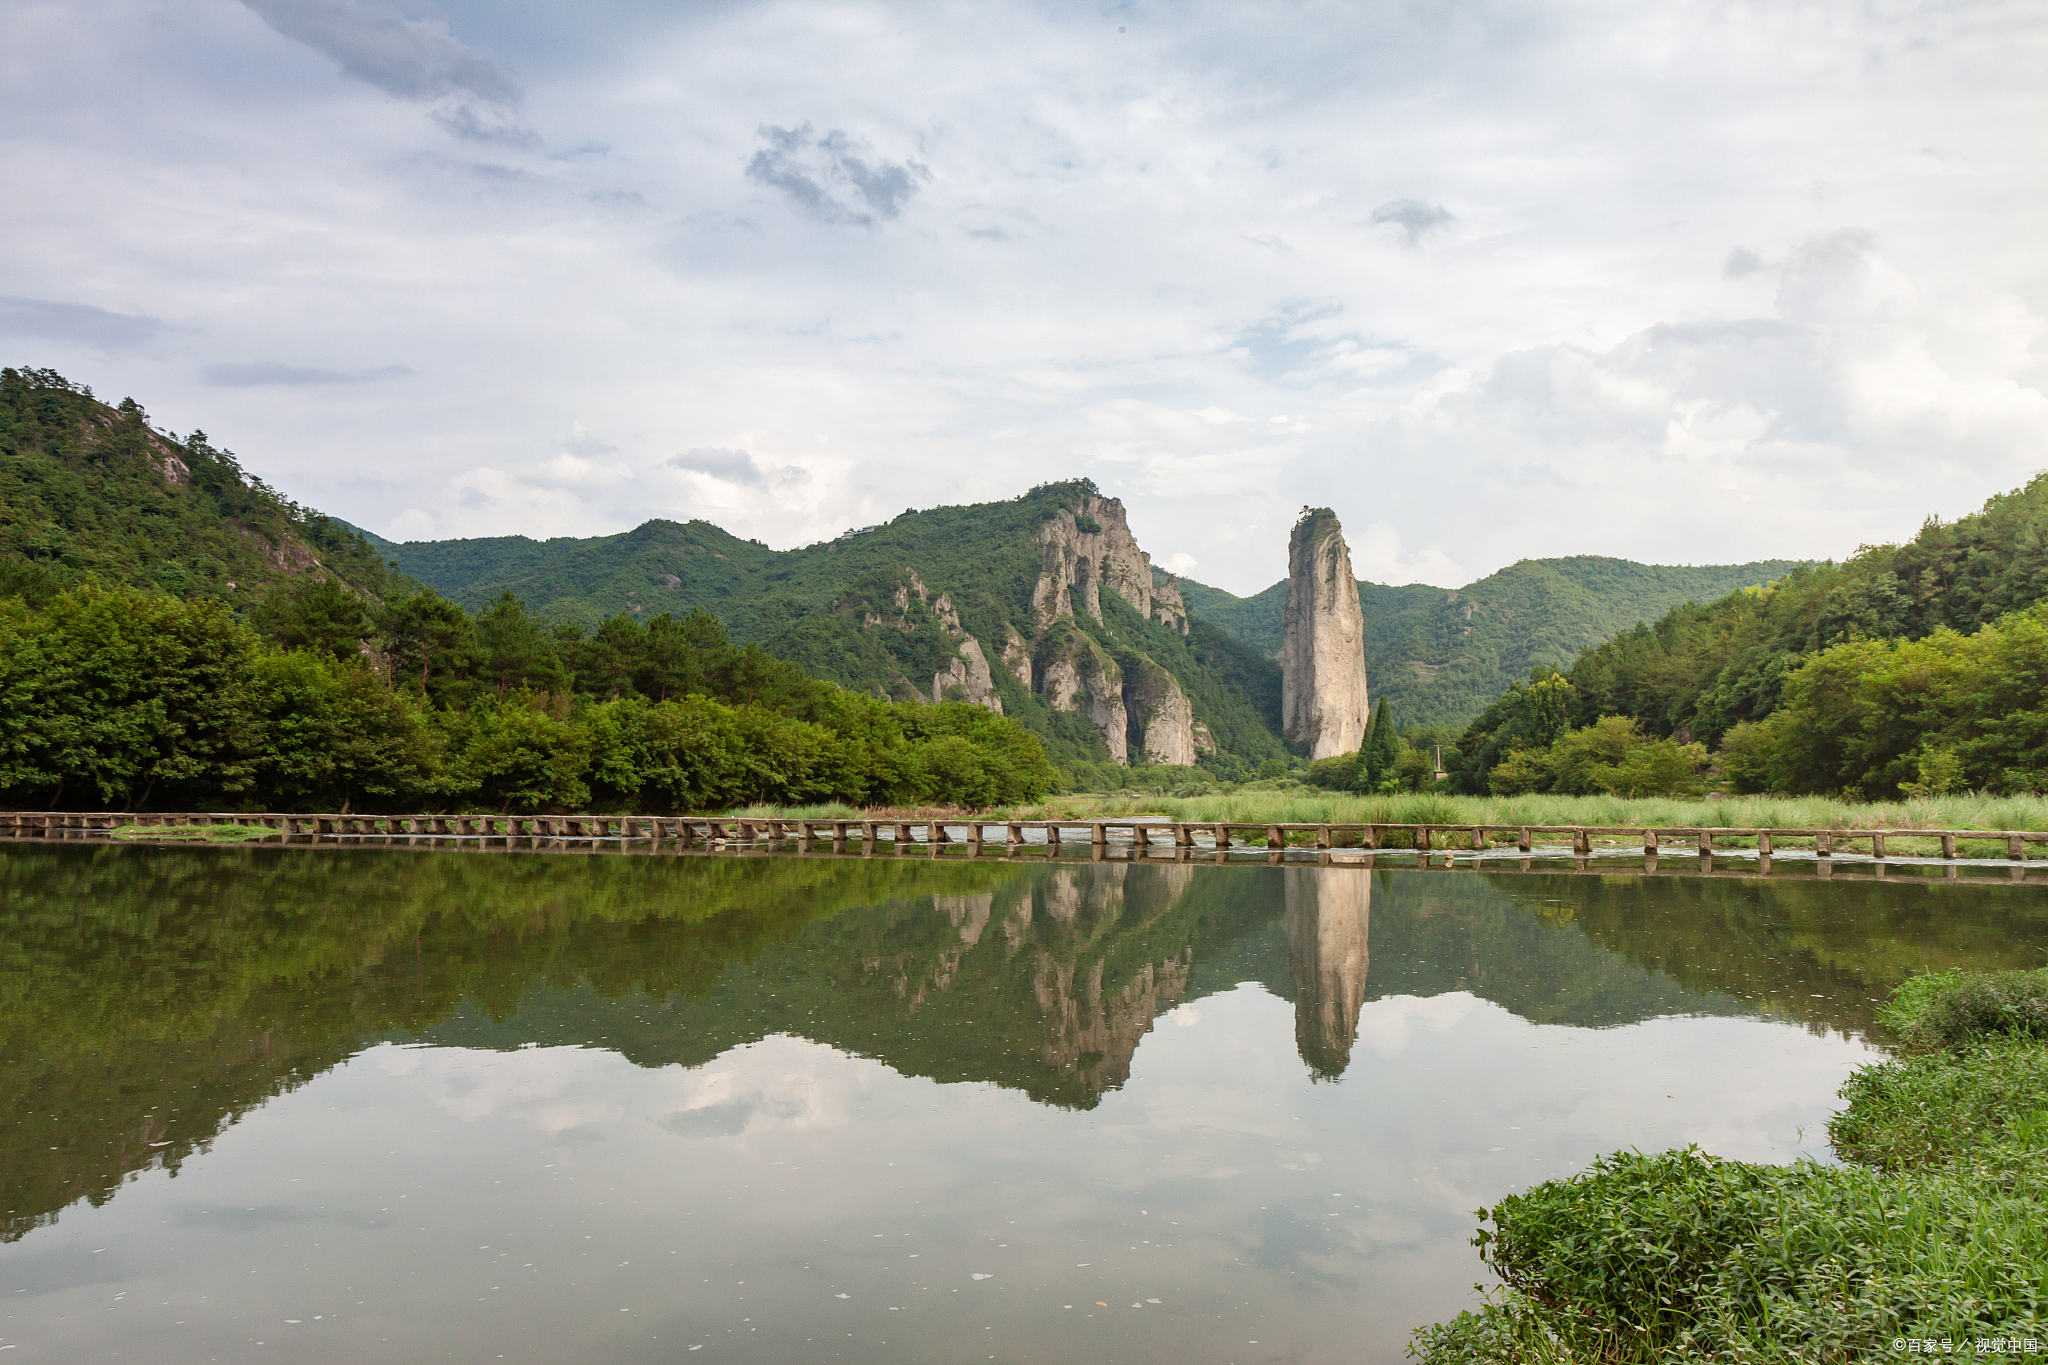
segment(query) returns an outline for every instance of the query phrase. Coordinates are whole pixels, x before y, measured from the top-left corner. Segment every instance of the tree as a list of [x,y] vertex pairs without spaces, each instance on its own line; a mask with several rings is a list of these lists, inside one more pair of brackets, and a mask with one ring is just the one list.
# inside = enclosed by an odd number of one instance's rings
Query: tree
[[566,691],[570,683],[553,640],[535,619],[527,614],[521,601],[507,589],[475,618],[475,634],[479,666],[484,677],[495,685],[500,698],[513,691]]
[[1375,710],[1360,750],[1360,761],[1356,789],[1365,792],[1380,792],[1394,777],[1400,754],[1400,738],[1389,700],[1383,698]]
[[391,661],[394,681],[416,682],[423,695],[435,696],[434,680],[450,683],[460,679],[474,661],[474,631],[469,618],[462,608],[428,589],[388,605],[378,614],[377,627]]
[[307,650],[338,659],[355,656],[373,627],[361,598],[335,578],[302,581],[273,592],[258,603],[251,620],[259,632],[288,650]]

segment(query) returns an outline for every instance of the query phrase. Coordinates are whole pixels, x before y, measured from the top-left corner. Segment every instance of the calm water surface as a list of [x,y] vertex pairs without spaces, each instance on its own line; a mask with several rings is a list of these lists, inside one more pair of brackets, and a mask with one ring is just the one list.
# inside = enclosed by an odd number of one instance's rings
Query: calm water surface
[[1826,1158],[1825,1123],[1885,991],[1923,967],[2037,965],[2048,950],[2048,898],[2029,885],[1382,871],[1342,868],[810,858],[584,858],[394,851],[13,846],[0,853],[0,1359],[200,1361],[1398,1361],[1410,1330],[1472,1303],[1474,1208],[1618,1148],[1697,1144],[1742,1159]]

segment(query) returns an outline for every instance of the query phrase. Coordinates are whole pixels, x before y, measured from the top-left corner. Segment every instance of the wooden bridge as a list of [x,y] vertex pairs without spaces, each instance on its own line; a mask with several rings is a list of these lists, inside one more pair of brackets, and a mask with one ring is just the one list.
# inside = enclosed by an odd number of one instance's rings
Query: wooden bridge
[[1564,852],[1552,836],[1563,836],[1573,857],[1591,856],[1595,840],[1640,840],[1644,855],[1695,849],[1701,856],[1749,848],[1764,857],[1796,848],[1823,859],[1862,849],[1876,861],[1899,856],[1898,841],[1938,841],[1940,858],[1956,859],[1960,842],[2001,846],[2006,859],[2025,860],[2027,844],[2048,844],[2048,830],[1825,829],[1194,822],[1131,820],[831,819],[718,816],[437,814],[0,812],[0,838],[90,837],[115,831],[233,826],[257,827],[308,840],[364,838],[493,839],[644,839],[672,842],[678,846],[775,844],[786,841],[937,846],[958,843],[977,851],[991,843],[1007,848],[1077,846],[1194,849],[1221,852],[1239,848],[1486,853],[1491,850]]

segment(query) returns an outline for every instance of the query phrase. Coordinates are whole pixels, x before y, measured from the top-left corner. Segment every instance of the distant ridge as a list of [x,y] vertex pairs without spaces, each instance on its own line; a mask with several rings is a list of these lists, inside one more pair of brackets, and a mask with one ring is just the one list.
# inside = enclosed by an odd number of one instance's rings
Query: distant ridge
[[[1576,556],[1518,562],[1465,587],[1451,590],[1423,584],[1391,586],[1359,581],[1369,682],[1373,699],[1389,698],[1401,723],[1462,727],[1537,664],[1566,668],[1582,651],[1686,602],[1710,602],[1739,589],[1779,579],[1810,561],[1774,560],[1723,566],[1659,566],[1606,557]],[[1287,589],[1285,580],[1246,598],[1190,580],[1180,581],[1190,611],[1267,658],[1279,654]]]

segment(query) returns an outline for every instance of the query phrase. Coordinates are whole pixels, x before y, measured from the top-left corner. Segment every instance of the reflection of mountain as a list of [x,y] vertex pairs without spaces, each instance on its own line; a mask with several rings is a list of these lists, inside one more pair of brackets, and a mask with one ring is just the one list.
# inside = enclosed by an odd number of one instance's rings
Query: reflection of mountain
[[1318,1076],[1344,1073],[1362,1003],[1371,998],[1468,990],[1536,1022],[1594,1027],[1666,1014],[1781,1009],[1817,1026],[1862,1027],[1872,998],[1920,967],[2036,965],[2048,940],[2048,912],[2030,887],[1517,876],[1295,867],[877,858],[562,858],[384,851],[26,847],[0,846],[0,1240],[15,1237],[80,1197],[104,1202],[132,1172],[181,1163],[248,1110],[384,1037],[503,1049],[531,1042],[603,1046],[643,1065],[698,1065],[739,1044],[777,1033],[799,1035],[939,1081],[994,1082],[1053,1105],[1085,1109],[1129,1077],[1136,1049],[1161,1011],[1249,979],[1295,1003],[1300,1055]]
[[1314,1075],[1335,1079],[1348,1064],[1366,988],[1372,879],[1343,868],[1286,868],[1284,921],[1295,1000],[1297,1048]]

